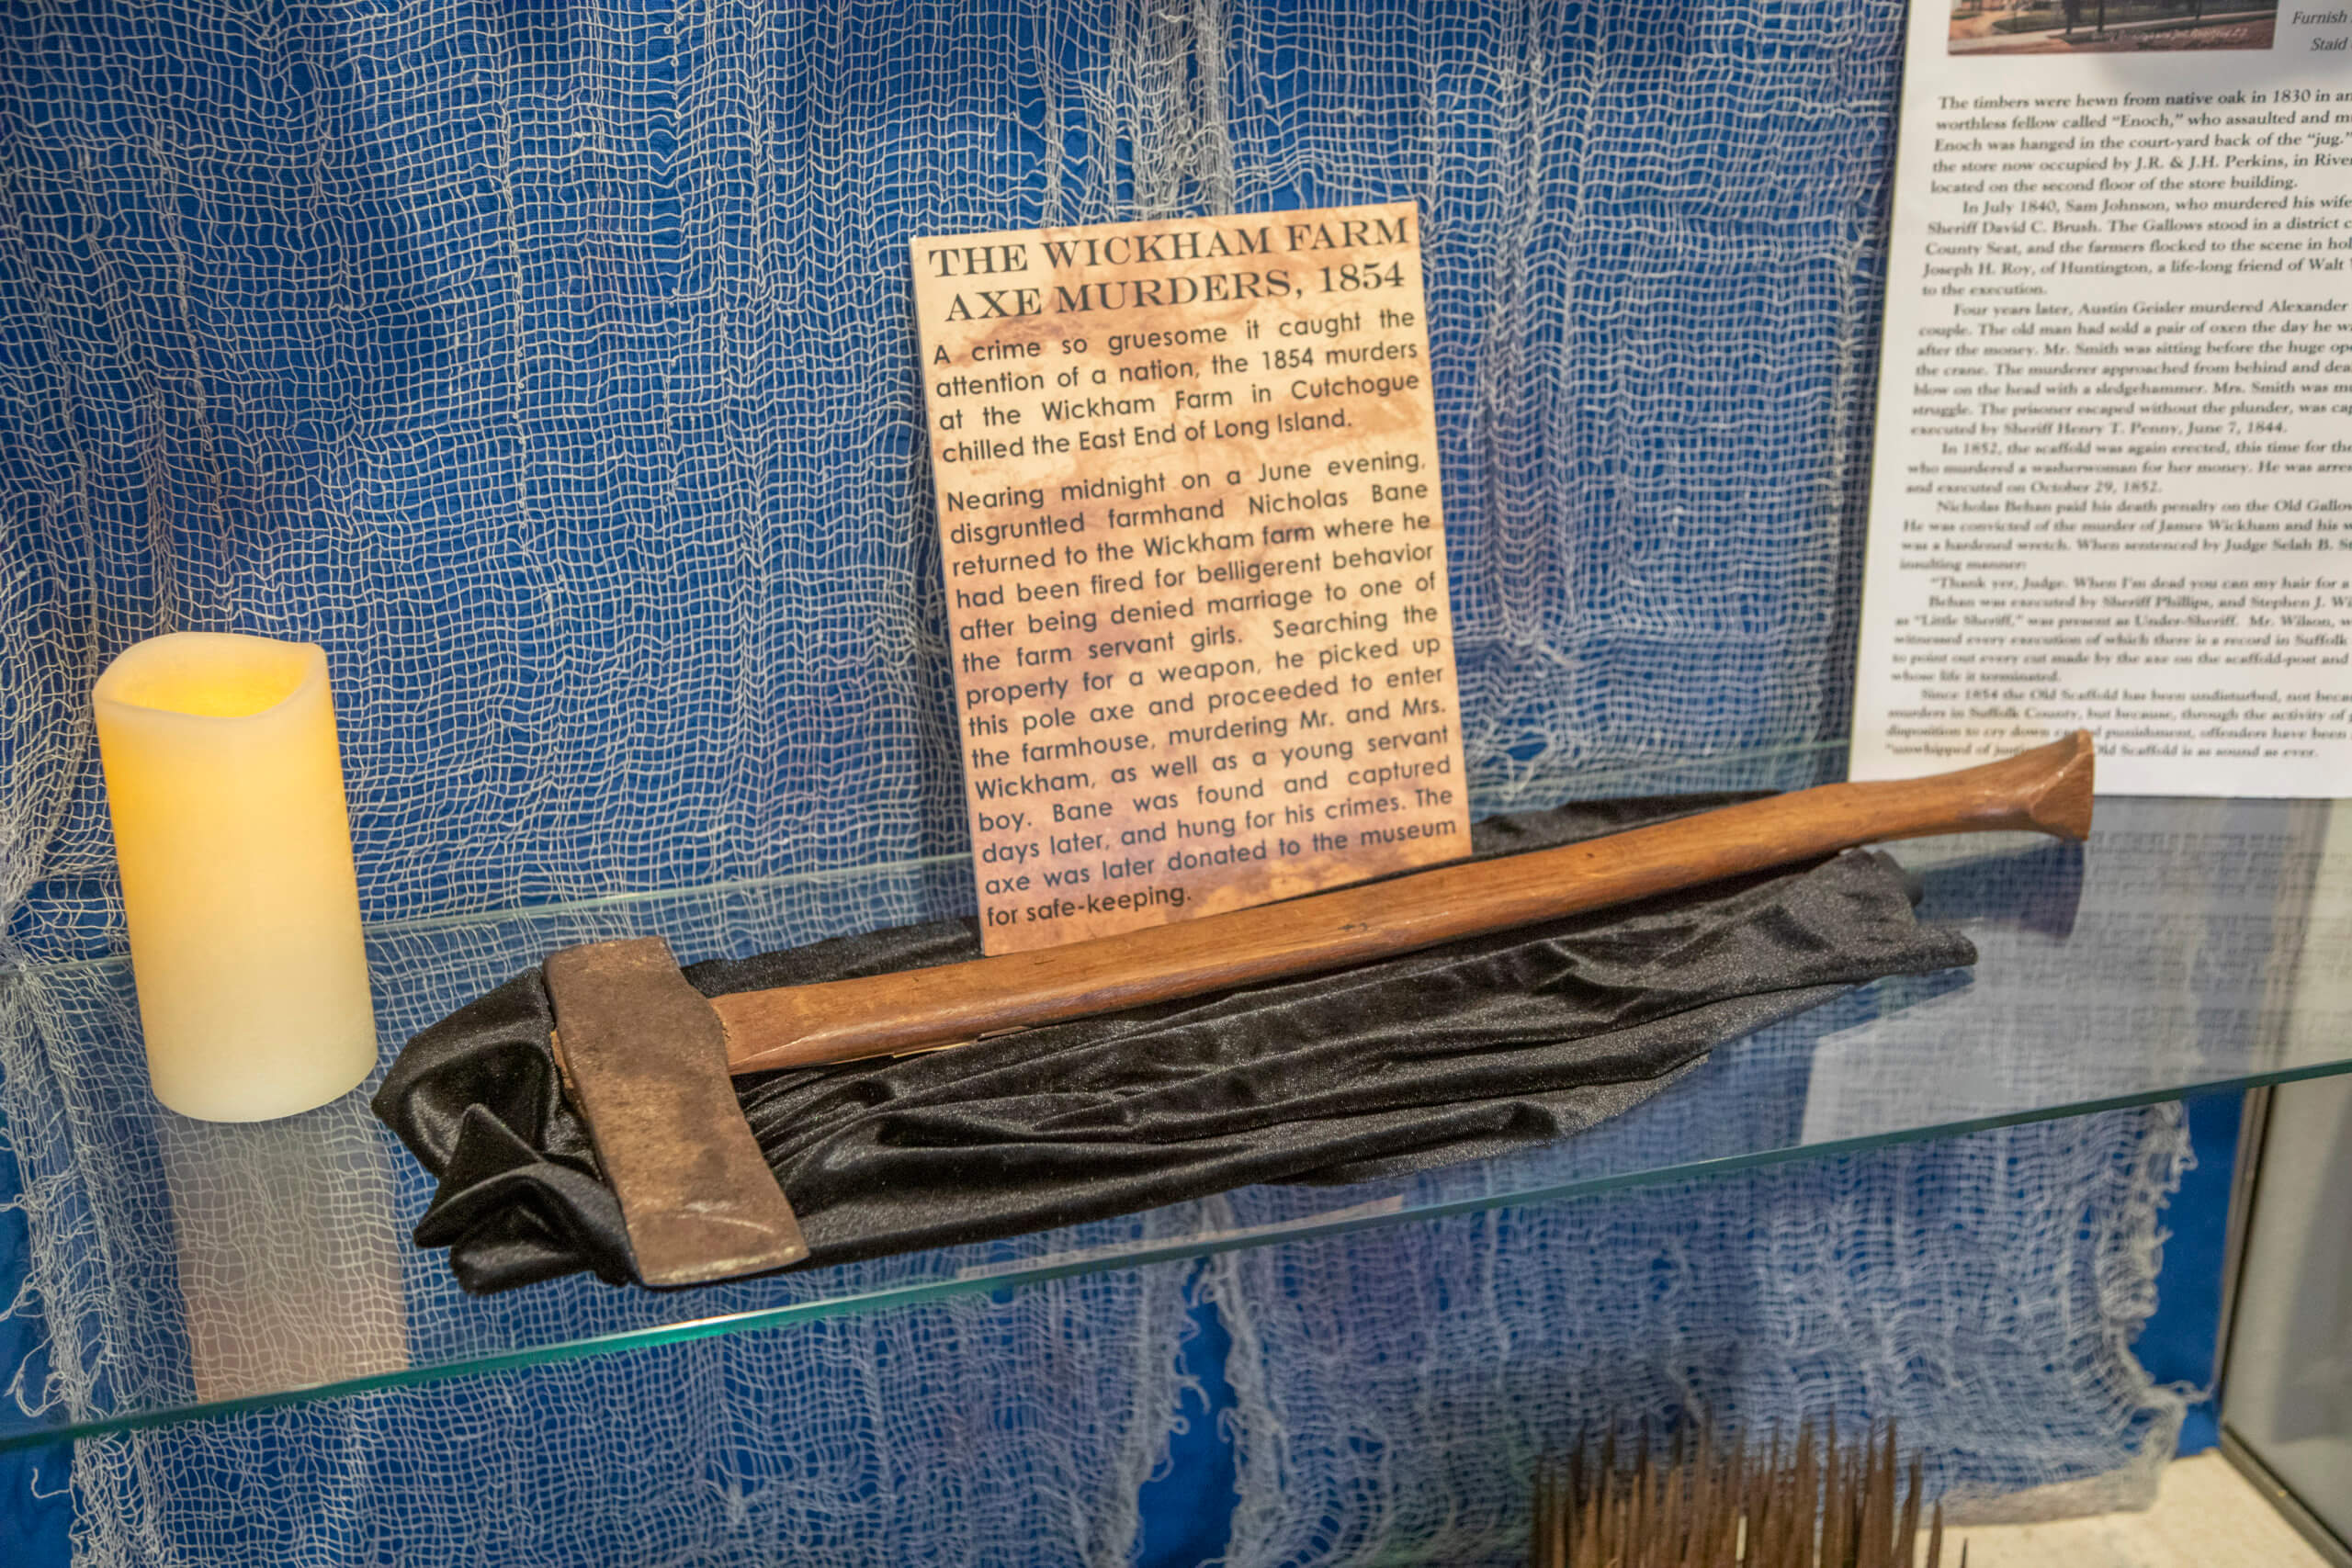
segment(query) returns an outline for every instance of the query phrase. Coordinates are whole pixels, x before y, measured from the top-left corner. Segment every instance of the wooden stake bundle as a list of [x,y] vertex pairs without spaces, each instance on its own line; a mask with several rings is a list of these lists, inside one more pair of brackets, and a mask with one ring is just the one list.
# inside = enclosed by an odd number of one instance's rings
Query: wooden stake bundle
[[[1720,1443],[1710,1427],[1679,1429],[1662,1464],[1645,1427],[1636,1438],[1629,1464],[1620,1465],[1613,1430],[1562,1458],[1544,1461],[1536,1472],[1529,1568],[1913,1568],[1918,1558],[1923,1475],[1918,1457],[1901,1466],[1894,1425],[1855,1445],[1842,1447],[1833,1420],[1818,1434],[1808,1421],[1786,1452],[1777,1433],[1759,1457],[1737,1438]],[[1939,1502],[1931,1511],[1924,1568],[1940,1568],[1944,1523]]]

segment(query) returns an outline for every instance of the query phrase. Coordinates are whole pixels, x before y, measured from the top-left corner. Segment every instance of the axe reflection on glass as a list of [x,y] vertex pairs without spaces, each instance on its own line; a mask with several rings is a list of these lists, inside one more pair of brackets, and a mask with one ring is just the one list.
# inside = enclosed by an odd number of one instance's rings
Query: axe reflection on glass
[[640,1279],[649,1285],[684,1285],[785,1267],[808,1255],[792,1207],[761,1155],[731,1089],[730,1076],[965,1044],[979,1036],[1340,968],[1887,840],[1962,832],[2028,829],[2074,840],[2087,836],[2092,810],[2093,744],[2080,732],[1999,761],[1916,780],[1824,785],[1521,855],[1453,864],[1343,889],[1088,941],[908,972],[705,998],[684,978],[665,941],[656,937],[591,943],[553,953],[544,966],[560,1064],[621,1209]]

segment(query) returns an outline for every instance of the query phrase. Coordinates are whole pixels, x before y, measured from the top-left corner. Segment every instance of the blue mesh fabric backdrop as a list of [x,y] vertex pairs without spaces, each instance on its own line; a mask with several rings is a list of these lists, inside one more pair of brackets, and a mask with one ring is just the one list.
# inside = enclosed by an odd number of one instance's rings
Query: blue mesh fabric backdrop
[[322,641],[334,668],[368,913],[390,918],[958,849],[962,831],[941,599],[908,321],[905,241],[917,233],[1218,209],[1407,199],[1422,204],[1469,752],[1489,791],[1634,757],[1802,745],[1841,735],[1900,7],[1891,4],[1014,4],[635,6],[402,4],[27,6],[7,12],[0,101],[0,461],[6,461],[6,800],[0,888],[18,941],[43,955],[114,941],[108,844],[85,698],[105,659],[160,628],[230,628]]
[[[86,694],[108,657],[158,630],[233,629],[322,642],[334,671],[366,907],[379,920],[939,853],[962,847],[948,671],[908,315],[905,240],[919,232],[1403,198],[1422,205],[1467,750],[1486,805],[1606,787],[1609,769],[1645,758],[1752,753],[1759,783],[1812,783],[1819,745],[1843,734],[1902,9],[1894,0],[837,0],[825,4],[91,2],[0,10],[0,913],[14,959],[37,964],[113,950],[122,940]],[[677,1353],[683,1425],[634,1446],[602,1429],[616,1402],[638,1410],[641,1359],[81,1447],[82,1553],[98,1562],[389,1562],[1121,1561],[1179,1383],[1167,1340],[1193,1281],[1153,1271],[1035,1292],[1004,1322],[968,1309]],[[0,1025],[0,1089],[26,1177],[35,1307],[57,1357],[32,1398],[87,1409],[122,1353],[101,1272],[108,1192],[74,1164],[66,1128],[106,1096],[41,1020],[39,983]],[[1954,1280],[2013,1247],[2018,1216],[2078,1190],[2094,1212],[2039,1284],[2063,1293],[2092,1269],[2106,1318],[2136,1322],[2172,1134],[2134,1115],[2041,1141],[2030,1189],[1962,1184],[1986,1208],[1943,1229]],[[1236,1562],[1317,1560],[1267,1520],[1269,1486],[1396,1500],[1392,1466],[1300,1417],[1317,1392],[1258,1371],[1235,1381],[1250,1531]],[[1287,1282],[1238,1270],[1213,1283],[1241,1356],[1306,1332],[1283,1305],[1303,1290],[1351,1312],[1362,1358],[1419,1356],[1378,1277]],[[2007,1481],[2066,1481],[2130,1456],[2154,1410],[2114,1337],[2097,1337],[2104,1441],[2017,1461]],[[932,1416],[994,1388],[1033,1458],[955,1488],[962,1426]],[[1804,1319],[1790,1364],[1862,1365],[1883,1343],[1838,1316]],[[1870,1178],[1867,1165],[1783,1179],[1786,1213]],[[908,1358],[944,1344],[1002,1377],[925,1383]],[[1703,1292],[1646,1320],[1662,1343],[1711,1333]],[[771,1418],[786,1407],[828,1423],[823,1474]],[[513,1524],[559,1494],[577,1500],[560,1542]],[[1445,1438],[1385,1414],[1384,1453]],[[1555,1315],[1532,1295],[1491,1311]]]

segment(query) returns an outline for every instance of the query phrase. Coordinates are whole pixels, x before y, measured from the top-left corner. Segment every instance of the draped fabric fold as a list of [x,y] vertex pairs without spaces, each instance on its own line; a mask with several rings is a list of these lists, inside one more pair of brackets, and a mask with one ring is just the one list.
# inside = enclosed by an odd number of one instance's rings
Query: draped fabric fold
[[[1351,968],[1040,1028],[938,1053],[738,1078],[744,1113],[801,1218],[815,1266],[1094,1220],[1254,1183],[1354,1181],[1402,1174],[1572,1134],[1638,1104],[1718,1046],[1871,979],[1973,963],[1966,938],[1915,921],[1916,891],[1889,856],[1861,852]],[[440,1183],[414,1239],[448,1251],[467,1289],[491,1292],[588,1269],[611,1283],[634,1279],[626,1235],[584,1126],[564,1097],[548,1041],[552,1014],[536,970],[461,1010],[408,1043],[373,1103]],[[952,920],[904,927],[685,969],[705,996],[910,969],[979,956],[974,927]],[[1481,857],[1543,848],[1723,803],[1724,796],[1587,804],[1480,822],[1473,844]]]

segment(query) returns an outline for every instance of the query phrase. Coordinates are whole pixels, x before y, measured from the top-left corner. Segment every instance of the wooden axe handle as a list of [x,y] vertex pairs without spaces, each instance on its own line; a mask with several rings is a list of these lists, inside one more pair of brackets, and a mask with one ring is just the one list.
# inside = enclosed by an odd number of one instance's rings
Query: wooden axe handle
[[1539,852],[1453,864],[1379,882],[1079,942],[885,976],[720,996],[711,1002],[725,1025],[731,1074],[813,1066],[966,1043],[978,1036],[1358,964],[1885,840],[1969,831],[2032,830],[2076,840],[2087,835],[2092,807],[2093,747],[2087,731],[1999,761],[1916,780],[1824,785]]

